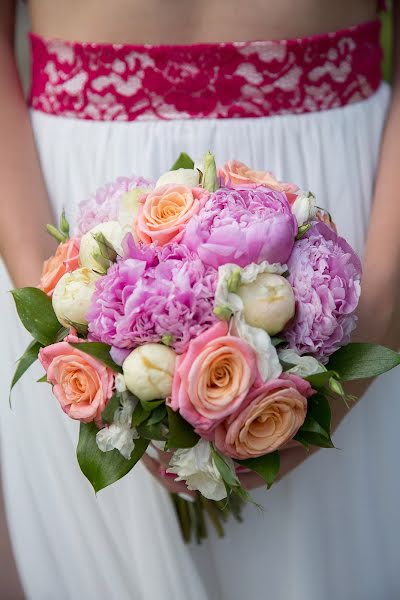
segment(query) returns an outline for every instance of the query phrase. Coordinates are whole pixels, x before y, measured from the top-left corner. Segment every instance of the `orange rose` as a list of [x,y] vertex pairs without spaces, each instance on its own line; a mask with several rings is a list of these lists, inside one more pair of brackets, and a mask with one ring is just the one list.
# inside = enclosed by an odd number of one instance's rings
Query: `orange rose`
[[164,245],[172,241],[179,241],[184,232],[185,227],[192,216],[198,213],[203,203],[202,199],[207,195],[202,188],[190,188],[183,185],[167,184],[156,189],[145,196],[134,224],[134,229],[138,239],[147,244],[156,242],[160,245]]
[[65,273],[75,271],[79,266],[79,241],[76,239],[71,239],[66,242],[59,245],[54,256],[51,257],[44,262],[40,282],[38,287],[45,292],[48,296],[52,296],[55,287],[58,282]]
[[261,171],[253,170],[242,162],[234,160],[229,160],[219,171],[219,175],[222,179],[223,185],[231,187],[244,187],[248,186],[253,187],[260,186],[264,186],[276,191],[293,193],[298,190],[297,186],[289,183],[279,182],[272,173],[265,171]]
[[299,377],[291,375],[286,375],[279,379],[270,380],[260,387],[252,390],[247,399],[248,404],[244,410],[239,411],[232,417],[217,427],[215,434],[215,444],[221,452],[235,459],[245,459],[257,457],[270,453],[280,448],[293,438],[305,420],[307,409],[307,397],[314,392],[309,383]]

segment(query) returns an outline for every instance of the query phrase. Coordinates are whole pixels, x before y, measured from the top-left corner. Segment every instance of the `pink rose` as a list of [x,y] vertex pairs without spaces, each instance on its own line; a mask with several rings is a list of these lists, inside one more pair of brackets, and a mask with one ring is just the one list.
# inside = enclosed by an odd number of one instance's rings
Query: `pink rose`
[[309,383],[294,375],[283,375],[278,379],[270,380],[261,386],[252,389],[246,401],[246,407],[219,425],[215,431],[215,445],[224,454],[238,460],[259,457],[279,449],[295,436],[305,419],[307,410],[307,398],[314,393]]
[[[101,415],[113,393],[114,378],[113,371],[89,355],[73,347],[68,342],[60,342],[41,349],[39,353],[39,359],[46,371],[48,380],[53,386],[53,392],[60,404],[64,412],[72,418],[86,423],[94,421],[100,428],[102,424]],[[74,339],[72,336],[67,339]]]
[[172,397],[167,402],[174,411],[179,410],[183,418],[193,425],[198,433],[207,433],[214,429],[219,422],[239,409],[246,397],[258,374],[255,354],[252,348],[240,338],[228,335],[228,325],[224,322],[219,322],[190,342],[187,353],[177,357],[176,368],[173,382]]
[[144,197],[134,224],[134,229],[138,239],[147,244],[156,242],[160,245],[164,245],[172,241],[178,242],[183,234],[186,225],[193,215],[198,213],[206,196],[206,192],[201,187],[190,188],[183,185],[167,184],[157,188]]
[[79,241],[76,239],[71,239],[66,242],[60,244],[57,248],[55,255],[51,257],[44,262],[40,282],[38,287],[45,292],[48,296],[52,296],[55,287],[58,282],[65,273],[74,271],[79,268]]
[[294,193],[299,189],[297,185],[278,181],[273,174],[267,171],[258,171],[252,169],[240,161],[234,160],[229,160],[219,171],[219,175],[221,178],[224,185],[230,187],[235,188],[264,186],[276,191]]

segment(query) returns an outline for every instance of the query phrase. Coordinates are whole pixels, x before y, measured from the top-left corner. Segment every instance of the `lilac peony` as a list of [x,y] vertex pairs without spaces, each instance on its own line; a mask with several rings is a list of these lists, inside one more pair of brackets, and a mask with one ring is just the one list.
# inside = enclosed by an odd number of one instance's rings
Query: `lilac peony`
[[297,231],[297,222],[292,213],[285,194],[261,186],[255,189],[232,189],[222,188],[211,195],[197,216],[193,217],[187,226],[183,242],[191,249],[197,252],[203,262],[216,268],[227,263],[234,263],[244,267],[251,263],[259,263],[265,260],[271,263],[285,263],[289,258]]
[[119,201],[126,192],[138,187],[148,187],[151,185],[146,179],[139,177],[119,177],[114,181],[105,185],[104,187],[100,188],[88,198],[79,204],[79,212],[76,232],[78,236],[81,236],[98,224],[113,220],[117,220],[118,216]]
[[288,264],[290,282],[293,288],[296,300],[296,315],[293,324],[286,334],[289,347],[300,354],[311,354],[322,362],[326,362],[330,355],[349,341],[351,331],[355,328],[356,318],[354,312],[358,304],[360,292],[361,264],[359,258],[347,242],[323,223],[317,223],[311,228],[304,238],[296,242]]
[[197,336],[216,322],[213,310],[217,273],[213,268],[204,266],[200,259],[183,245],[171,244],[162,247],[137,245],[129,234],[124,241],[124,257],[111,267],[106,275],[98,281],[88,314],[90,339],[104,342],[114,347],[113,354],[117,356],[123,356],[119,349],[133,348],[143,343],[163,341],[170,344],[178,353],[184,352],[192,338]]

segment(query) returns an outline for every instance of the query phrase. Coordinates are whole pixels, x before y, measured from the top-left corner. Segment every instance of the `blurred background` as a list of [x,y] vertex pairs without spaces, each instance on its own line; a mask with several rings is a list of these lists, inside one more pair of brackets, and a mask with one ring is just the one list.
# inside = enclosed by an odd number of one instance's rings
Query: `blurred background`
[[[0,488],[0,600],[18,600],[23,597],[22,590],[18,585],[18,581],[16,569],[12,557],[11,546],[7,531],[3,499]],[[29,30],[29,20],[25,4],[19,1],[18,5],[16,31],[16,52],[18,65],[24,90],[27,93],[29,86],[29,76],[30,68],[29,51],[27,37],[27,33]],[[392,46],[391,31],[391,10],[381,15],[382,25],[382,44],[384,51],[384,58],[382,66],[383,77],[390,82],[391,70],[391,50]],[[0,259],[0,270],[6,271]],[[7,293],[7,289],[1,289],[0,293],[3,294]],[[3,386],[8,387],[8,382],[1,382]],[[9,281],[8,290],[12,287],[11,282]],[[0,280],[7,281],[7,279],[0,277]],[[0,315],[0,325],[1,323],[2,315]]]

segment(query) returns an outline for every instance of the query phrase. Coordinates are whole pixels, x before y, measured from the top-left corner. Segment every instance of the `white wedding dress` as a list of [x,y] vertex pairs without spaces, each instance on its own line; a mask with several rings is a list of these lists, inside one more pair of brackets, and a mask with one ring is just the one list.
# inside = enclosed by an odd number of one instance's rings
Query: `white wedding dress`
[[[29,340],[17,323],[9,294],[10,283],[1,271],[1,305],[2,358],[0,362],[2,473],[13,547],[27,597],[33,600],[126,600],[131,599],[204,600],[395,600],[400,594],[400,481],[397,475],[400,369],[379,379],[334,435],[338,450],[322,450],[269,491],[259,490],[254,496],[266,509],[262,513],[252,506],[246,507],[244,524],[230,523],[223,541],[212,534],[202,547],[184,546],[169,497],[140,465],[122,480],[96,496],[78,468],[75,452],[79,424],[63,414],[48,385],[34,382],[43,373],[39,367],[32,368],[14,390],[12,411],[8,405],[8,387],[15,361]],[[32,111],[32,124],[54,212],[58,214],[64,206],[72,223],[76,218],[78,202],[104,183],[124,174],[136,173],[153,179],[168,168],[183,149],[197,158],[211,148],[220,163],[234,157],[254,167],[271,169],[279,177],[315,191],[321,205],[332,211],[339,229],[361,252],[365,240],[380,142],[390,95],[389,87],[384,83],[370,99],[346,107],[312,114],[279,116],[270,118],[114,123],[73,120]]]

